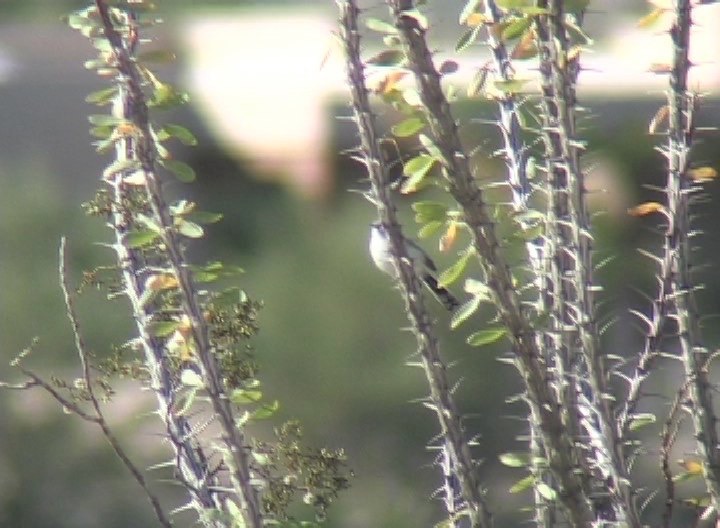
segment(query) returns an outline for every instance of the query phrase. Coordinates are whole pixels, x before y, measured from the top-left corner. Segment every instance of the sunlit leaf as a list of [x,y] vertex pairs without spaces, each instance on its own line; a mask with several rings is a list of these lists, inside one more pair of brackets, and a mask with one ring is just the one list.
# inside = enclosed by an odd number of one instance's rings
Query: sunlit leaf
[[629,430],[634,431],[646,426],[652,424],[656,422],[656,416],[651,413],[637,413],[630,416]]
[[664,206],[660,202],[646,202],[635,206],[628,209],[628,214],[632,216],[643,216],[657,212],[661,212],[665,210]]
[[717,170],[711,167],[701,167],[688,170],[688,176],[696,181],[705,181],[715,179],[717,178],[718,174]]
[[103,179],[107,181],[117,174],[124,171],[137,170],[140,166],[140,161],[133,159],[126,159],[124,160],[117,160],[103,170]]
[[499,459],[502,464],[509,467],[526,467],[530,465],[530,458],[527,453],[517,452],[507,452],[499,455]]
[[458,327],[476,312],[482,302],[482,299],[478,297],[474,297],[461,305],[452,315],[450,325],[453,330]]
[[514,485],[509,488],[509,493],[516,494],[514,493],[519,493],[526,490],[532,488],[535,482],[535,479],[533,475],[529,475],[515,483]]
[[410,178],[417,174],[427,174],[430,170],[437,160],[431,156],[424,153],[409,160],[403,167],[403,173]]
[[238,404],[256,403],[262,399],[262,392],[258,390],[234,389],[230,395],[230,399],[233,403]]
[[189,238],[201,238],[204,234],[203,228],[199,225],[193,222],[182,220],[176,227],[179,233]]
[[395,34],[398,32],[394,25],[385,21],[375,18],[368,18],[365,22],[366,26],[371,30],[383,33],[391,34]]
[[503,327],[496,327],[479,331],[472,334],[467,338],[467,342],[469,345],[478,347],[494,343],[504,337],[508,331]]
[[666,13],[666,9],[657,7],[649,13],[641,18],[637,23],[638,27],[646,29],[651,27],[655,25],[662,19],[664,14]]
[[539,482],[535,484],[535,488],[538,492],[545,500],[550,501],[555,501],[557,498],[557,492],[552,488],[543,482]]
[[455,263],[440,274],[438,282],[440,286],[445,287],[457,281],[463,274],[469,262],[472,255],[472,251],[466,250]]

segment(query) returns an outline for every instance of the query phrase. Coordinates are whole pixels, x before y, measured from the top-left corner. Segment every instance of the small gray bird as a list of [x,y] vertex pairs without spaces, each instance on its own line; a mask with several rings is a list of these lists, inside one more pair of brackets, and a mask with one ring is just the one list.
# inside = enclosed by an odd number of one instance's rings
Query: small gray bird
[[[404,238],[406,254],[412,262],[415,271],[438,301],[442,303],[448,310],[452,311],[460,306],[460,302],[445,288],[440,286],[436,277],[437,269],[434,263],[421,247],[411,240]],[[373,260],[377,268],[397,279],[397,271],[393,262],[389,236],[384,225],[377,223],[372,223],[369,248]]]

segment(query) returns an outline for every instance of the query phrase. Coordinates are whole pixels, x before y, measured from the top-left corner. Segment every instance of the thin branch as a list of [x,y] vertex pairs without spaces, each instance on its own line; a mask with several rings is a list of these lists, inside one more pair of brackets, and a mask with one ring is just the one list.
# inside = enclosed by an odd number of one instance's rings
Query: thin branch
[[[167,528],[171,528],[172,524],[166,515],[158,499],[150,489],[142,473],[131,460],[122,447],[107,423],[94,390],[86,348],[81,334],[78,320],[74,305],[74,301],[68,285],[67,268],[66,238],[62,236],[59,252],[59,268],[60,282],[66,308],[66,313],[71,325],[75,341],[75,346],[81,364],[86,391],[96,414],[95,418],[88,420],[97,424],[105,437],[118,457],[130,472],[136,481],[142,488],[151,504],[157,518],[161,525]],[[62,404],[85,419],[92,418],[78,413],[78,406],[68,407],[66,402]]]
[[[181,253],[179,240],[156,174],[156,150],[152,139],[147,106],[142,89],[142,76],[128,46],[115,28],[104,0],[95,0],[106,36],[114,51],[118,71],[122,74],[128,98],[124,107],[126,119],[130,120],[140,132],[133,150],[142,167],[145,178],[147,197],[155,220],[161,228],[162,236],[170,266],[179,283],[178,289],[182,307],[190,321],[207,393],[223,431],[222,438],[225,445],[231,477],[235,486],[245,523],[251,528],[261,528],[263,524],[263,512],[258,492],[252,483],[249,455],[249,447],[243,433],[236,423],[231,406],[219,374],[219,368],[210,343],[208,326],[203,316],[190,271]],[[205,486],[206,460],[204,455],[194,473]],[[223,510],[223,505],[212,499],[212,505]],[[137,320],[142,328],[145,319],[144,314]],[[186,449],[186,456],[193,456],[192,451]],[[176,438],[189,438],[186,434]],[[207,493],[214,496],[208,486]]]
[[537,417],[543,435],[548,463],[560,487],[559,498],[575,526],[588,526],[594,517],[581,478],[577,473],[577,460],[575,446],[565,433],[559,402],[546,382],[547,374],[535,338],[535,334],[525,314],[508,265],[502,253],[492,217],[488,212],[484,197],[471,171],[468,158],[459,138],[457,125],[441,87],[440,76],[433,64],[431,53],[425,40],[425,31],[411,12],[415,8],[413,0],[388,0],[410,68],[413,73],[435,142],[443,158],[444,175],[451,194],[463,209],[464,220],[473,238],[473,244],[493,295],[493,301],[508,332],[518,369],[526,384],[533,415]]
[[687,79],[691,64],[689,60],[690,32],[692,24],[692,8],[690,0],[676,0],[674,12],[675,17],[670,33],[673,44],[673,60],[670,74],[668,143],[666,153],[668,168],[666,191],[669,224],[665,236],[665,252],[670,256],[673,272],[670,295],[674,303],[683,363],[688,390],[690,412],[695,432],[696,446],[703,461],[703,474],[713,509],[720,517],[720,451],[717,429],[717,419],[712,402],[711,387],[706,360],[709,351],[703,346],[698,313],[693,293],[693,282],[690,271],[691,254],[690,237],[690,195],[695,183],[688,174],[690,151],[692,147],[697,96],[687,90]]
[[341,13],[340,31],[345,50],[347,74],[352,97],[352,105],[361,140],[361,149],[372,187],[372,198],[377,208],[380,220],[386,227],[391,245],[394,264],[398,272],[398,284],[405,300],[407,315],[417,340],[423,368],[430,387],[430,403],[437,416],[449,458],[450,465],[455,471],[473,528],[488,528],[492,526],[492,518],[481,489],[476,466],[473,461],[447,377],[446,367],[440,356],[438,342],[423,302],[421,286],[411,261],[408,257],[403,236],[398,223],[386,170],[376,135],[375,118],[371,111],[364,76],[364,70],[360,55],[360,41],[357,22],[359,10],[354,0],[343,0],[338,2]]

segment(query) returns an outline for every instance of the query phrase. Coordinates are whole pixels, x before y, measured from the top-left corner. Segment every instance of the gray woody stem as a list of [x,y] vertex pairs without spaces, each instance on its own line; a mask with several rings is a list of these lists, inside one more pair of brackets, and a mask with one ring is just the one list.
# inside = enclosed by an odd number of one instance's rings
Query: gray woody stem
[[386,226],[390,240],[395,265],[398,270],[398,284],[405,300],[407,314],[417,340],[423,368],[430,387],[429,404],[436,413],[452,467],[454,467],[473,528],[491,528],[492,518],[482,493],[475,463],[473,462],[447,378],[446,367],[440,356],[438,343],[433,331],[432,324],[423,304],[421,285],[407,256],[388,183],[386,168],[382,160],[374,115],[371,111],[364,79],[364,71],[360,56],[359,36],[357,22],[359,11],[353,0],[338,1],[341,12],[340,30],[345,52],[348,80],[352,96],[352,106],[361,139],[361,153],[367,168],[372,187],[373,198],[381,221]]

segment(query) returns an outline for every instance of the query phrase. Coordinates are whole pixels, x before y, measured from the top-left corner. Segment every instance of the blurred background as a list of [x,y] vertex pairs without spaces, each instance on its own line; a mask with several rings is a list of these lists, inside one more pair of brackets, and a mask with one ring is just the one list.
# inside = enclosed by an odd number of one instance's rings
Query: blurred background
[[[195,167],[199,180],[192,185],[168,184],[169,194],[197,201],[202,209],[225,215],[191,251],[197,262],[219,259],[246,269],[237,284],[265,303],[254,343],[267,398],[281,400],[280,419],[300,418],[310,443],[345,448],[356,477],[330,513],[329,527],[428,527],[441,520],[440,503],[429,498],[441,482],[424,445],[438,432],[433,416],[413,400],[427,394],[422,372],[404,365],[414,349],[400,301],[388,278],[371,268],[366,249],[368,224],[374,220],[373,207],[354,191],[367,188],[362,170],[342,152],[358,144],[356,132],[350,121],[342,58],[333,36],[336,17],[334,1],[195,1],[157,1],[163,24],[149,31],[147,49],[172,49],[179,57],[174,64],[156,69],[160,76],[191,92],[192,104],[154,118],[189,127],[200,140],[195,149],[169,143],[174,155]],[[7,363],[37,335],[41,342],[27,363],[40,373],[72,378],[80,374],[56,276],[59,237],[68,236],[73,277],[78,281],[82,270],[111,262],[112,254],[98,245],[111,237],[100,221],[85,217],[79,204],[92,198],[108,157],[93,152],[86,115],[105,111],[84,103],[85,95],[108,85],[82,65],[95,54],[89,42],[58,19],[87,2],[52,0],[0,0],[0,353],[0,380],[20,381],[23,377]],[[653,292],[652,270],[634,248],[657,249],[656,218],[630,218],[627,207],[656,198],[643,184],[663,185],[662,160],[654,150],[660,139],[647,136],[648,122],[663,103],[664,78],[648,72],[652,63],[668,62],[668,46],[661,28],[639,29],[635,22],[650,9],[644,1],[607,1],[586,17],[587,30],[597,43],[584,61],[580,97],[584,108],[582,137],[590,142],[587,157],[595,213],[597,256],[617,255],[597,276],[604,287],[602,315],[624,317],[627,306],[648,310],[641,292]],[[95,429],[64,413],[43,392],[5,392],[0,400],[0,526],[37,528],[154,526],[148,503]],[[470,434],[481,434],[478,456],[493,509],[502,522],[517,522],[525,496],[508,495],[507,489],[525,474],[499,466],[497,454],[526,447],[514,437],[524,432],[521,405],[504,403],[521,389],[514,371],[495,360],[504,347],[471,349],[463,341],[476,327],[447,332],[447,315],[433,305],[446,359],[456,364],[450,375],[463,380],[456,395]],[[168,453],[159,448],[151,400],[138,396],[135,385],[122,383],[106,414],[135,457],[147,466],[164,460]],[[709,5],[698,11],[692,86],[707,94],[697,119],[702,127],[720,124],[717,96],[719,86],[720,10]],[[481,43],[455,56],[461,0],[435,0],[425,7],[431,23],[430,38],[439,58],[454,57],[460,68],[445,81],[457,85],[460,93],[487,55]],[[133,335],[125,304],[91,291],[80,298],[80,312],[88,344],[101,357]],[[483,146],[476,158],[479,176],[490,181],[502,174],[502,164],[486,158],[497,146],[496,130],[472,119],[494,119],[496,107],[483,101],[461,99],[454,108],[468,144]],[[718,313],[720,282],[712,264],[718,261],[720,212],[711,204],[699,204],[701,239],[697,262],[712,265],[699,276],[706,286],[699,299],[704,313]],[[629,356],[640,348],[640,334],[627,323],[615,325],[604,341],[609,352]],[[720,166],[719,136],[706,135],[700,140],[692,158],[698,166]],[[674,366],[669,366],[656,378],[657,389],[674,390]],[[157,482],[170,509],[183,500],[171,484]],[[367,16],[384,17],[387,11],[380,1],[365,4]],[[401,198],[407,233],[415,232],[408,198]],[[380,48],[377,34],[365,39],[368,54]],[[435,253],[441,269],[453,263],[453,255]],[[708,346],[716,346],[718,331],[707,325]],[[381,110],[381,123],[390,124],[396,116]],[[705,190],[717,198],[717,183],[709,182]],[[179,516],[178,526],[191,526],[191,518]],[[436,251],[438,240],[426,240],[424,246]]]

